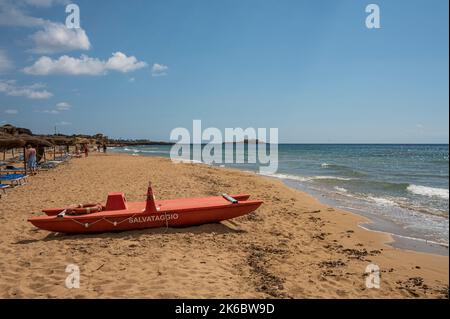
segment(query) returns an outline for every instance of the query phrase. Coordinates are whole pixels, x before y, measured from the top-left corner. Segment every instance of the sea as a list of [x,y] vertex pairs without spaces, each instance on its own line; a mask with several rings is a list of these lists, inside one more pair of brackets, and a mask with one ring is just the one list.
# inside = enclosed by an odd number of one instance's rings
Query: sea
[[[324,203],[369,217],[371,222],[360,226],[376,231],[390,233],[406,248],[431,251],[422,245],[438,246],[439,253],[448,255],[449,233],[449,145],[423,144],[417,145],[405,144],[278,144],[278,169],[275,173],[264,174],[284,181],[286,185],[309,193]],[[110,151],[131,154],[135,156],[155,156],[170,157],[171,145],[152,145],[150,146],[116,147]],[[213,163],[213,166],[231,167],[260,174],[261,163],[243,163],[239,164]],[[235,148],[235,152],[242,152],[246,160],[254,148],[246,145],[242,149]],[[225,157],[225,145],[217,145]],[[194,161],[191,156],[188,160]],[[268,145],[265,150],[269,152]]]

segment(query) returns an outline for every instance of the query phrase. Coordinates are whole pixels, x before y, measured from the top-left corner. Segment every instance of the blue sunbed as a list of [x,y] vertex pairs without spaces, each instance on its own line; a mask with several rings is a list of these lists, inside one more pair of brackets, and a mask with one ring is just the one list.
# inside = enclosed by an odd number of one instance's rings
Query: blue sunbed
[[23,183],[21,182],[25,182],[28,177],[28,175],[22,174],[3,174],[1,175],[0,176],[0,182],[3,181],[7,181],[11,182],[12,186],[14,184],[19,185]]
[[13,173],[22,172],[26,170],[23,168],[9,167],[7,166],[6,168],[0,171],[0,173]]
[[38,169],[49,169],[56,168],[58,166],[58,162],[46,161],[47,162],[39,163],[37,166]]

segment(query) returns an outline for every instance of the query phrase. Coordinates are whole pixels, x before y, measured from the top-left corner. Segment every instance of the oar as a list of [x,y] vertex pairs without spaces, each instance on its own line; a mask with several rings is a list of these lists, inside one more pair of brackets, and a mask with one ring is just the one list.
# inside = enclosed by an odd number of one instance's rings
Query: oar
[[230,196],[229,195],[224,193],[223,195],[222,193],[222,197],[224,198],[233,204],[239,203],[237,202],[239,201],[234,198]]

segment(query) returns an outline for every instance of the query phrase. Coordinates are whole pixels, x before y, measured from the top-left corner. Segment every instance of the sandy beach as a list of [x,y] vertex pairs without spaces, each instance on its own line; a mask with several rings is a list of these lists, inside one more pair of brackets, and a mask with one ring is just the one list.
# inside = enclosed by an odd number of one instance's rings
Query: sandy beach
[[[195,164],[174,164],[169,159],[112,154],[92,154],[87,158],[75,159],[55,169],[30,177],[28,184],[8,190],[8,195],[0,199],[0,234],[2,244],[0,254],[0,292],[2,298],[283,298],[448,298],[449,257],[396,249],[387,244],[392,240],[389,235],[364,230],[357,224],[367,222],[365,218],[324,205],[309,195],[287,187],[280,181],[232,169],[218,168]],[[264,204],[254,213],[227,222],[179,229],[158,229],[90,235],[59,235],[36,229],[26,219],[40,214],[41,209],[83,202],[104,202],[108,192],[119,191],[125,193],[129,201],[144,201],[148,180],[153,182],[156,199],[173,199],[181,197],[214,196],[223,193],[250,193],[252,198],[264,200]],[[380,289],[367,289],[365,283],[365,268],[371,263],[379,266],[381,271]],[[67,289],[65,285],[66,267],[69,263],[80,266],[81,278],[79,289]]]

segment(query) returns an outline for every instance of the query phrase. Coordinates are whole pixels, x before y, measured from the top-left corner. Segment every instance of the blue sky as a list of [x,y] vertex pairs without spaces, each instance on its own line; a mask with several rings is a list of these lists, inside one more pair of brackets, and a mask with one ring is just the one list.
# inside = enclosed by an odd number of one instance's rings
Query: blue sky
[[[278,127],[280,142],[359,143],[448,143],[449,85],[448,0],[422,1],[299,1],[244,0],[166,1],[145,0],[117,1],[75,1],[80,8],[81,28],[76,31],[64,28],[66,0],[0,0],[0,122],[31,128],[35,133],[52,133],[56,124],[59,133],[104,133],[112,137],[169,140],[170,131],[176,127],[192,128],[192,120],[201,119],[203,127]],[[381,11],[381,29],[367,29],[365,7],[370,3],[378,4]]]

